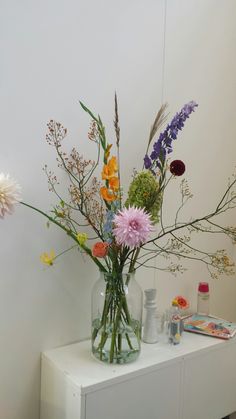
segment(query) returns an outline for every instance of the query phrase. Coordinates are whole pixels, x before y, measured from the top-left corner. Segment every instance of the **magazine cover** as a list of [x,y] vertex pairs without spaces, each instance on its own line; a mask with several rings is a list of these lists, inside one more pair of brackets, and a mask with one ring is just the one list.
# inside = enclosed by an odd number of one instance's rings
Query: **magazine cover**
[[228,339],[232,337],[236,334],[236,323],[234,323],[221,319],[208,315],[194,314],[184,319],[184,330],[190,332],[199,333],[223,339]]

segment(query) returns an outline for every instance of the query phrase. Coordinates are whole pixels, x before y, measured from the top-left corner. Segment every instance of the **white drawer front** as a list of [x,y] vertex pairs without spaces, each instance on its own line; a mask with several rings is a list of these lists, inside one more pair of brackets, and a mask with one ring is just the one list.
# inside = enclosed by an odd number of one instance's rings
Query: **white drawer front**
[[127,380],[122,383],[116,384],[98,391],[91,393],[86,396],[86,419],[140,419],[179,419],[180,399],[181,361],[173,365],[153,371],[153,372]]

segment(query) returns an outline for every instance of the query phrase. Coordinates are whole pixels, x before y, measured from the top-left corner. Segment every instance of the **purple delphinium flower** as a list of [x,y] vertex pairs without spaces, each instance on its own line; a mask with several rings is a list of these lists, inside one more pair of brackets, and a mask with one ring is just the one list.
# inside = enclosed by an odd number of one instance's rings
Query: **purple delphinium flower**
[[144,165],[146,169],[149,169],[151,167],[152,163],[150,158],[146,155],[144,158]]
[[184,105],[180,112],[175,115],[170,124],[168,124],[164,132],[161,133],[158,139],[153,146],[153,150],[150,156],[146,155],[144,159],[144,164],[145,168],[151,170],[155,167],[160,167],[163,162],[165,161],[166,155],[172,152],[172,141],[177,139],[178,133],[184,126],[185,121],[198,105],[195,101],[191,101]]

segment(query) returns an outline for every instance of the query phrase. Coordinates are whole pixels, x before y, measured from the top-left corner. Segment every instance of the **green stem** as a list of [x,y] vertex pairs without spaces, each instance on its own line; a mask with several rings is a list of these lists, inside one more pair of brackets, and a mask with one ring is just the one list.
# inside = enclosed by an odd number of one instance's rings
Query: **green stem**
[[84,244],[80,244],[77,239],[75,234],[70,230],[53,218],[41,210],[33,206],[22,201],[20,203],[25,206],[39,213],[45,217],[53,223],[58,226],[68,234],[78,245],[79,246],[85,251],[96,264],[99,268],[101,271],[106,272],[106,270],[105,268],[99,260],[93,256],[91,250]]
[[132,257],[129,269],[129,273],[132,273],[134,271],[135,265],[136,262],[141,249],[142,248],[137,248],[135,254],[133,252]]
[[77,248],[77,245],[74,245],[69,248],[56,255],[55,259],[54,260],[66,253],[75,248]]
[[125,335],[130,349],[133,350],[133,347],[128,334],[127,332]]
[[[103,360],[104,353],[103,351],[109,335],[107,328],[111,328],[111,340],[109,344],[109,362],[113,363],[116,358],[118,363],[122,352],[123,336],[119,329],[121,324],[123,326],[127,325],[132,327],[132,322],[126,297],[124,286],[128,286],[130,275],[128,277],[124,285],[120,274],[114,276],[111,275],[110,281],[107,277],[105,295],[105,299],[100,323],[98,327],[93,330],[92,335],[92,343],[94,344],[100,329],[101,333],[98,344],[96,344],[100,360]],[[134,350],[131,340],[127,331],[124,335],[130,350]],[[139,330],[133,330],[139,340],[140,336]]]
[[112,334],[110,351],[109,358],[109,362],[112,363],[114,359],[114,353],[115,345],[117,334],[118,325],[119,325],[121,318],[121,312],[123,303],[122,299],[124,298],[122,296],[122,298],[118,307],[115,320],[114,323]]
[[122,334],[119,333],[118,336],[118,352],[121,353],[122,347]]

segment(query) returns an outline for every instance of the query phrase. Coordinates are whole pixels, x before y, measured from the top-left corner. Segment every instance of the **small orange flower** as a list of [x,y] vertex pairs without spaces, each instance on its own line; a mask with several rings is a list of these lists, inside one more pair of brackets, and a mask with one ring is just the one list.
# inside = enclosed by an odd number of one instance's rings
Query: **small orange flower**
[[119,181],[118,177],[113,177],[109,179],[109,186],[113,191],[117,191],[119,188]]
[[102,258],[106,257],[108,253],[109,245],[107,242],[99,242],[95,243],[92,249],[92,255],[95,257]]
[[117,195],[116,195],[108,190],[109,189],[104,186],[100,188],[100,192],[103,199],[108,202],[111,202],[117,199]]
[[114,156],[107,162],[109,163],[103,166],[102,177],[103,180],[109,180],[112,176],[113,178],[115,174],[118,170],[118,167],[116,157]]
[[173,299],[177,301],[178,305],[179,308],[184,310],[188,308],[189,308],[189,303],[187,299],[185,297],[181,296],[177,296]]
[[119,171],[118,170],[117,160],[115,156],[111,156],[113,157],[109,160],[108,164],[111,171],[115,172]]
[[105,180],[109,179],[111,176],[111,174],[109,170],[109,166],[108,165],[104,165],[103,168],[102,175],[102,179]]

